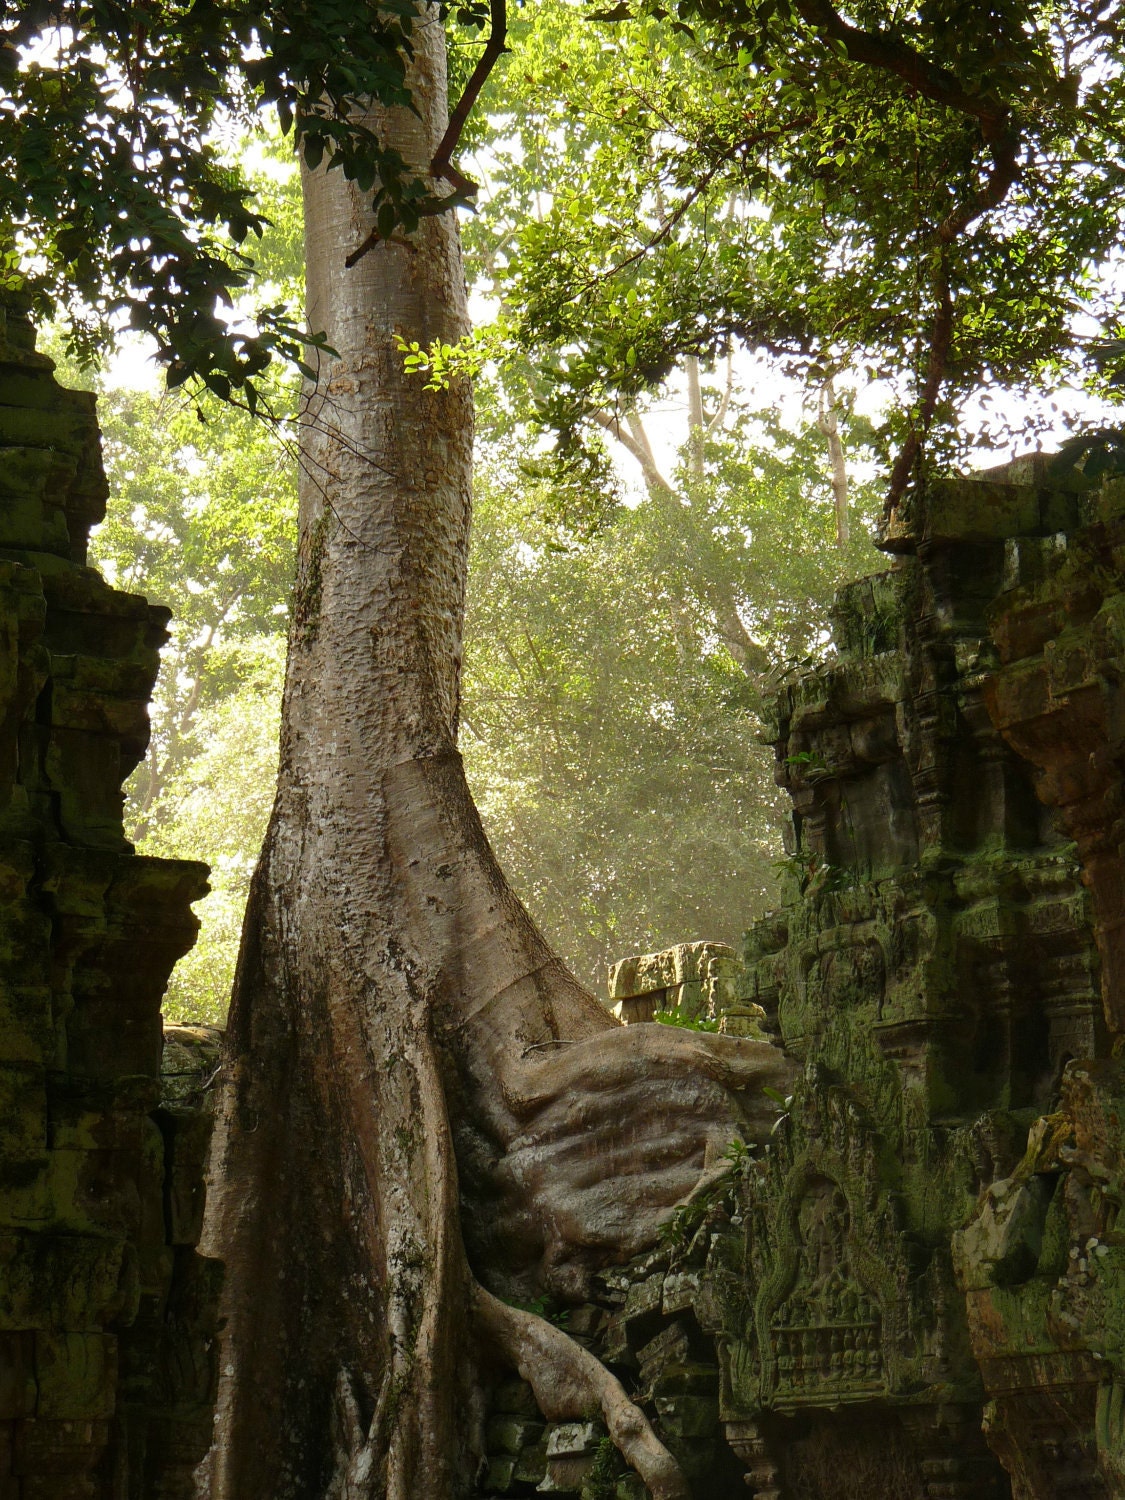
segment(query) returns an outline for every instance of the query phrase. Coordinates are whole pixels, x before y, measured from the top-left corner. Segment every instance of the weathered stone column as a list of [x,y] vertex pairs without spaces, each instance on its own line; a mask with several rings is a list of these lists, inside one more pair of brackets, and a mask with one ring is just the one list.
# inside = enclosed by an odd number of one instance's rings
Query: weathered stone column
[[206,866],[137,856],[123,834],[121,786],[148,744],[147,705],[169,614],[112,587],[85,564],[88,530],[103,516],[106,493],[93,396],[59,387],[21,306],[0,300],[0,1494],[7,1500],[166,1500],[191,1494],[191,1471],[210,1443],[217,1266],[196,1254],[204,1132],[200,1094],[185,1088],[182,1048],[166,1103],[161,1099],[161,998],[172,966],[194,941],[197,924],[189,904],[206,892]]

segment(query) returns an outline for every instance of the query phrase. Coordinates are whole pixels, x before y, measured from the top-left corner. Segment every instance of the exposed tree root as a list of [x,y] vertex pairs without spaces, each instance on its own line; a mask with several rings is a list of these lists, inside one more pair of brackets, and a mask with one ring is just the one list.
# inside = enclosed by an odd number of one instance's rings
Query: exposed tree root
[[377,1462],[386,1446],[383,1436],[386,1395],[390,1383],[388,1379],[383,1380],[375,1416],[368,1428],[364,1428],[355,1384],[349,1371],[341,1368],[334,1397],[335,1443],[338,1456],[336,1470],[324,1500],[368,1500]]
[[[564,1048],[503,1060],[502,1078],[511,1113],[495,1130],[501,1148],[479,1168],[465,1147],[461,1148],[462,1184],[476,1201],[489,1202],[489,1214],[465,1225],[471,1263],[487,1268],[489,1289],[522,1300],[545,1289],[566,1302],[589,1300],[589,1276],[604,1265],[628,1261],[653,1246],[674,1210],[699,1191],[736,1137],[753,1144],[766,1141],[778,1115],[768,1093],[789,1089],[795,1064],[771,1043],[688,1031],[654,1024],[620,1027],[606,1016],[601,1032]],[[453,1127],[465,1134],[464,1115]]]
[[499,1354],[530,1384],[542,1413],[550,1420],[581,1419],[596,1406],[604,1418],[611,1440],[648,1488],[654,1500],[690,1500],[690,1489],[676,1460],[660,1442],[640,1408],[631,1401],[618,1380],[591,1354],[572,1340],[568,1335],[536,1315],[508,1306],[477,1285],[472,1291],[472,1311],[477,1328]]

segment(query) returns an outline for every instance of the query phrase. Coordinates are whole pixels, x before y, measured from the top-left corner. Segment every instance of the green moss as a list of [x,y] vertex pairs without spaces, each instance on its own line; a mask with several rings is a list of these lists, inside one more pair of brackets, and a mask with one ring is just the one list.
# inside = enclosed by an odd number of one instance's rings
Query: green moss
[[322,571],[331,527],[331,513],[326,509],[312,527],[304,557],[300,561],[294,608],[294,620],[300,642],[307,647],[315,641],[319,628],[323,583]]

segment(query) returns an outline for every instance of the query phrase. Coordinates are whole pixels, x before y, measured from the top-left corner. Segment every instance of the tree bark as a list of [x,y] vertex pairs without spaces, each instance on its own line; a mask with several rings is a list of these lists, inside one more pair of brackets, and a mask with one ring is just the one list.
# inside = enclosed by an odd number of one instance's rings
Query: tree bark
[[[455,216],[426,219],[411,244],[381,243],[347,270],[345,260],[373,228],[362,198],[334,171],[305,175],[308,317],[336,351],[309,392],[303,425],[298,576],[284,701],[278,797],[252,887],[231,1012],[204,1244],[228,1264],[217,1437],[207,1480],[211,1500],[446,1500],[468,1492],[480,1454],[481,1388],[490,1368],[546,1361],[537,1386],[555,1414],[600,1405],[627,1458],[671,1500],[681,1494],[675,1467],[640,1414],[595,1362],[561,1358],[557,1332],[502,1300],[542,1294],[581,1299],[595,1267],[640,1253],[732,1135],[764,1136],[773,1115],[757,1084],[785,1085],[790,1068],[772,1046],[655,1026],[621,1028],[553,955],[506,884],[483,834],[456,747],[462,616],[470,521],[471,393],[463,383],[432,393],[406,375],[393,338],[455,342],[468,325]],[[420,9],[411,85],[418,111],[373,111],[371,121],[412,162],[429,162],[445,127],[444,39],[435,8]]]
[[817,420],[818,429],[826,439],[830,461],[836,525],[836,546],[841,549],[846,548],[849,540],[848,492],[849,486],[845,454],[839,432],[838,411],[833,379],[829,376],[821,390]]

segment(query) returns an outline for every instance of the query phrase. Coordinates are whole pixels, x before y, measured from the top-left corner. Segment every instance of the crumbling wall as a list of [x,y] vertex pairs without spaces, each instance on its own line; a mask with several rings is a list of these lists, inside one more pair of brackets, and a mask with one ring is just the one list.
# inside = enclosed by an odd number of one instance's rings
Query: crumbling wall
[[112,588],[85,563],[88,529],[103,516],[106,491],[92,396],[59,388],[18,303],[0,300],[0,1494],[7,1500],[171,1500],[191,1494],[191,1471],[210,1444],[217,1265],[196,1254],[206,1119],[201,1089],[216,1048],[207,1034],[189,1032],[165,1054],[169,1072],[162,1086],[161,998],[172,965],[192,945],[197,925],[189,904],[207,890],[204,865],[138,857],[123,835],[121,785],[148,744],[147,710],[168,612]]
[[1101,968],[1102,1025],[1095,1045],[1074,1048],[1051,1112],[1034,1123],[1017,1168],[989,1187],[978,1215],[955,1241],[960,1279],[966,1291],[972,1341],[990,1398],[986,1418],[990,1442],[1011,1473],[1016,1500],[1125,1495],[1125,1222],[1117,1226],[1125,1189],[1125,1067],[1120,1060],[1125,1030],[1125,812],[1121,799],[1125,757],[1125,484],[1118,478],[1092,488],[1076,476],[1062,481],[1048,458],[1025,463],[1019,494],[1069,513],[1054,532],[1022,525],[1008,527],[1006,584],[989,613],[999,659],[984,688],[990,716],[1005,740],[1032,766],[1037,793],[1075,847],[1092,903]]
[[[756,1495],[761,1500],[1004,1500],[1087,1500],[1125,1493],[1125,1223],[1125,1064],[1115,1059],[1125,1021],[1125,814],[1121,800],[1125,733],[1125,483],[1094,487],[1036,460],[912,494],[886,539],[893,566],[840,592],[833,657],[779,692],[771,725],[778,781],[793,801],[783,906],[750,930],[741,980],[729,955],[702,943],[622,962],[611,974],[611,1000],[631,1024],[667,1010],[680,1023],[763,1028],[803,1066],[766,1150],[732,1147],[728,1178],[681,1209],[658,1252],[602,1278],[598,1302],[571,1312],[577,1332],[628,1382],[702,1495]],[[625,1500],[639,1493],[593,1427],[559,1432],[512,1406],[527,1395],[505,1386],[508,1417],[490,1427],[490,1493],[546,1490]]]

